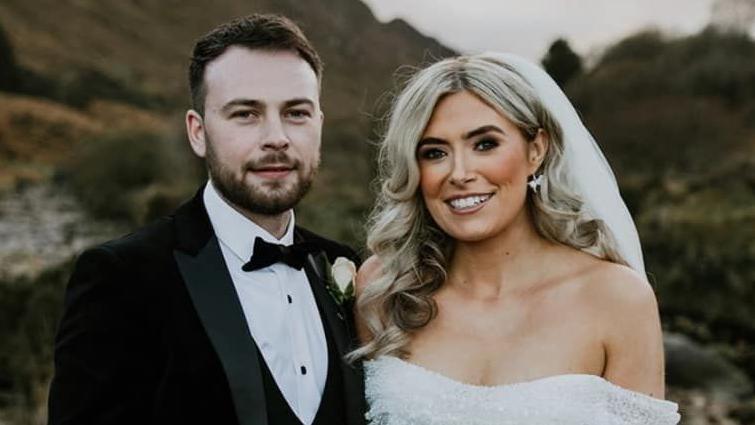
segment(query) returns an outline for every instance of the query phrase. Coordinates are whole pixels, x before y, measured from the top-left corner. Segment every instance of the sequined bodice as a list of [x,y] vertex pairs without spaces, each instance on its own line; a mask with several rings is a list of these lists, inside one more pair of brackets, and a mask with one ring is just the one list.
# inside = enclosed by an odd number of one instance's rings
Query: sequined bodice
[[384,356],[365,362],[366,396],[370,407],[367,416],[371,425],[503,425],[507,424],[550,425],[672,425],[679,423],[676,403],[661,400],[621,388],[598,376],[579,374],[553,376],[516,384],[488,387],[462,383],[395,357]]

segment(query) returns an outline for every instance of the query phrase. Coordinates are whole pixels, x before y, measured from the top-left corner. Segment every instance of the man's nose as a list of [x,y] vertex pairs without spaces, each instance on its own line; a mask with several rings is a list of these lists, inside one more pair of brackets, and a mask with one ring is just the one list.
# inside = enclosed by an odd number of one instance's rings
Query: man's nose
[[289,146],[290,142],[280,117],[276,116],[268,117],[265,121],[265,129],[262,150],[276,150],[274,151],[286,150]]

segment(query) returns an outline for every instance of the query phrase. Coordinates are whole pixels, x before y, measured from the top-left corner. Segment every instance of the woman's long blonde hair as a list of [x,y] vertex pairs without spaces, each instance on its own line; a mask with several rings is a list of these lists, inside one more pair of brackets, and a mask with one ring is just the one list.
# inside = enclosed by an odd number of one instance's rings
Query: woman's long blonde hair
[[428,213],[418,189],[420,176],[416,156],[416,147],[438,101],[446,95],[468,90],[497,110],[516,125],[527,140],[532,141],[541,129],[549,136],[549,147],[539,171],[544,177],[542,185],[536,193],[529,192],[527,204],[530,209],[536,229],[544,238],[588,252],[598,257],[624,264],[613,244],[610,233],[599,220],[590,219],[582,207],[582,200],[570,187],[569,171],[563,158],[564,150],[561,128],[545,108],[532,87],[513,67],[493,55],[482,54],[442,60],[416,73],[408,82],[394,102],[379,153],[379,193],[369,221],[367,243],[369,249],[379,260],[381,266],[375,279],[367,284],[357,300],[358,313],[373,339],[348,355],[350,359],[373,358],[382,355],[405,356],[410,333],[423,327],[435,316],[437,308],[432,296],[446,279],[448,266],[455,242],[438,227]]

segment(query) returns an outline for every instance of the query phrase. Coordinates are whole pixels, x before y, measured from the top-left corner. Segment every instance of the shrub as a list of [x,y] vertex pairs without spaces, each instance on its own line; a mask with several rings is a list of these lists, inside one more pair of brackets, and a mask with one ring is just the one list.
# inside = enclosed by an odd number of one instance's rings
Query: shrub
[[12,282],[0,282],[0,341],[4,341],[0,346],[0,405],[17,423],[40,423],[44,418],[48,385],[52,376],[54,339],[62,309],[64,288],[73,266],[73,261],[67,261],[42,273],[39,277],[32,280],[24,279]]
[[185,145],[180,147],[158,134],[139,132],[117,132],[82,142],[74,158],[62,173],[86,209],[98,217],[124,220],[139,224],[169,211],[194,188],[199,179],[196,161],[189,160]]
[[18,72],[13,50],[12,46],[1,26],[0,29],[0,90],[7,91],[12,91],[16,88]]
[[582,72],[582,60],[571,48],[566,40],[562,39],[556,39],[551,45],[545,57],[543,58],[542,63],[549,75],[557,82],[559,86],[563,87],[571,80]]

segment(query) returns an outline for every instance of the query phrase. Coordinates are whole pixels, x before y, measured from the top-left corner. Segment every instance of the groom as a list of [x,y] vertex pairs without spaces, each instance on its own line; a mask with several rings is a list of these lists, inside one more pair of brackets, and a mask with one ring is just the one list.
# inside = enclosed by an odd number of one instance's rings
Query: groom
[[331,266],[339,256],[357,260],[353,250],[296,226],[293,208],[309,189],[319,164],[323,114],[319,102],[322,62],[296,24],[277,15],[252,15],[223,24],[196,42],[189,70],[193,107],[185,116],[191,149],[206,161],[210,179],[193,198],[172,215],[120,239],[89,249],[80,256],[66,292],[64,312],[55,344],[55,375],[50,389],[49,424],[264,424],[364,424],[363,384],[359,370],[341,360],[354,341],[348,307],[338,303],[342,298],[331,278]]

